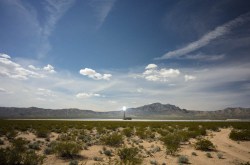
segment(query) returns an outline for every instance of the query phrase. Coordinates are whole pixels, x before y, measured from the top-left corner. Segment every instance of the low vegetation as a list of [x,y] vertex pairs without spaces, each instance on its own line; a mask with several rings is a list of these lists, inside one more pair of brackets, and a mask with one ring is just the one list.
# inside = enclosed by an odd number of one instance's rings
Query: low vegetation
[[199,139],[195,144],[195,148],[198,150],[207,151],[211,151],[215,150],[215,146],[214,145],[210,140],[206,139]]
[[250,130],[245,130],[247,129],[241,130],[239,130],[233,129],[230,134],[229,137],[231,139],[237,141],[250,141]]
[[103,139],[101,139],[104,144],[107,145],[111,146],[116,147],[120,146],[123,142],[123,138],[122,135],[115,132],[116,133],[114,133],[110,135],[106,135],[101,138]]
[[[13,120],[0,120],[0,164],[19,164],[36,165],[42,164],[46,159],[44,158],[54,156],[58,159],[64,159],[69,165],[82,164],[90,160],[98,164],[104,162],[107,164],[117,162],[117,164],[168,164],[167,160],[161,161],[153,157],[159,153],[167,156],[175,156],[179,164],[190,164],[188,156],[181,155],[177,157],[181,152],[179,152],[183,146],[195,142],[194,147],[199,150],[208,152],[204,154],[208,157],[212,157],[212,153],[215,159],[225,159],[221,153],[209,152],[216,150],[215,146],[211,141],[206,138],[210,131],[219,131],[223,128],[233,128],[229,136],[232,140],[241,141],[246,141],[250,139],[250,131],[249,122],[136,122],[132,121],[128,122],[118,121],[65,121]],[[97,151],[97,155],[92,156],[86,155],[88,160],[84,160],[84,153],[90,152],[93,146],[102,146]],[[189,156],[193,159],[200,156],[200,153],[192,152]],[[19,137],[33,135],[33,138],[28,140]],[[145,146],[146,142],[150,146]],[[145,163],[145,158],[148,161]]]
[[54,146],[53,144],[52,152],[53,151],[57,154],[62,157],[68,158],[72,158],[76,156],[78,156],[79,153],[81,149],[81,146],[75,142],[71,141],[59,141],[61,142],[57,142]]
[[21,138],[17,138],[12,141],[12,145],[8,148],[5,149],[1,148],[0,149],[0,164],[3,165],[16,165],[14,164],[21,165],[37,165],[42,164],[45,157],[40,155],[36,154],[34,150],[29,150],[27,146],[27,141]]
[[139,149],[137,148],[129,148],[125,147],[121,149],[118,152],[118,154],[121,160],[124,164],[129,164],[133,165],[140,164],[142,163],[142,159],[140,155],[139,154]]

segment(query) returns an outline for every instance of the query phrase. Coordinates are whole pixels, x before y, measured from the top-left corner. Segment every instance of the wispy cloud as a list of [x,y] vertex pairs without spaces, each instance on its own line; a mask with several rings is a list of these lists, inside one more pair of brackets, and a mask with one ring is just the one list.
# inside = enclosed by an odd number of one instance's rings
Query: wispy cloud
[[97,29],[101,28],[101,27],[105,21],[112,9],[116,1],[117,0],[92,0],[91,2],[91,6],[92,6],[96,14],[97,20],[98,22],[96,27]]
[[181,56],[182,57],[177,57],[177,59],[185,59],[194,60],[209,61],[216,61],[221,60],[225,58],[225,54],[211,55],[207,55],[200,53],[192,55],[191,54],[189,55]]
[[42,29],[41,34],[42,42],[43,42],[40,48],[38,53],[38,57],[41,58],[47,55],[51,48],[51,46],[49,42],[49,38],[57,23],[61,18],[68,10],[73,4],[74,4],[75,0],[60,0],[62,1],[54,0],[46,0],[45,7],[45,9],[47,13],[47,19],[41,29]]
[[156,60],[160,60],[173,58],[182,56],[187,54],[207,45],[212,41],[228,33],[233,29],[249,21],[250,19],[250,12],[247,13],[242,15],[222,25],[217,27],[212,31],[209,32],[201,37],[199,40],[192,42],[181,48],[176,50],[170,51],[165,54],[161,57],[155,58]]

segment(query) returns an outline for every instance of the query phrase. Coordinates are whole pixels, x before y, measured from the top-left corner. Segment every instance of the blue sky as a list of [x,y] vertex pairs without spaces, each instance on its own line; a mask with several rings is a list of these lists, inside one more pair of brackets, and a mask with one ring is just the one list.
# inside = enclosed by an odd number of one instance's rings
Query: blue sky
[[201,1],[195,0],[186,1],[166,0],[87,0],[83,1],[73,0],[46,0],[42,1],[22,0],[0,0],[0,106],[8,106],[27,107],[34,106],[46,108],[71,108],[90,109],[100,111],[119,110],[122,106],[135,107],[155,102],[168,103],[192,110],[215,110],[230,107],[250,107],[250,2],[246,0],[237,1],[233,0],[205,0]]

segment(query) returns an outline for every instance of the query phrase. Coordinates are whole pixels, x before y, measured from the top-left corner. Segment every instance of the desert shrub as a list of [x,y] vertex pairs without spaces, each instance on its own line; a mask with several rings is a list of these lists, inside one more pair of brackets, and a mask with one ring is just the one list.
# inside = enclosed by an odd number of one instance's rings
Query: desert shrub
[[223,159],[223,154],[221,153],[217,153],[217,157],[220,159]]
[[234,129],[230,132],[229,137],[229,138],[233,140],[248,141],[250,140],[250,130],[238,130]]
[[111,150],[107,150],[107,149],[102,152],[107,156],[112,156],[112,151]]
[[208,158],[212,158],[212,157],[211,153],[206,153],[206,155]]
[[250,165],[250,162],[245,162],[247,163],[242,163],[239,165]]
[[86,143],[90,141],[91,141],[91,136],[90,136],[86,134],[82,134],[78,136],[78,139],[81,140]]
[[80,150],[81,150],[81,146],[75,142],[69,141],[60,141],[62,142],[57,142],[57,144],[52,147],[54,148],[52,148],[54,152],[58,154],[59,156],[67,158],[73,158],[73,157],[78,155]]
[[69,164],[70,165],[78,165],[78,161],[76,160],[71,160]]
[[46,149],[45,147],[44,154],[49,155],[53,153],[53,149],[51,147],[47,147]]
[[176,153],[179,149],[181,140],[179,136],[176,134],[172,133],[167,135],[161,139],[164,143],[166,147],[166,150],[167,154],[173,155],[177,154]]
[[0,164],[7,165],[16,165],[14,164],[23,165],[38,165],[42,164],[45,157],[44,156],[40,156],[35,153],[35,151],[31,150],[27,150],[26,144],[28,142],[20,138],[17,139],[14,139],[10,148],[2,149],[0,149]]
[[155,160],[150,160],[150,164],[153,165],[158,165],[158,162]]
[[28,151],[24,153],[23,159],[22,161],[24,165],[33,165],[42,164],[45,157],[43,156],[38,155],[34,152],[36,151],[30,150],[28,150]]
[[189,160],[187,156],[182,155],[178,157],[178,163],[183,164],[188,164],[189,162]]
[[98,157],[96,156],[92,159],[95,161],[103,161],[103,158],[102,157]]
[[146,131],[144,129],[138,128],[136,130],[136,135],[141,139],[146,139],[147,137]]
[[3,145],[4,143],[4,142],[1,138],[0,140],[0,145]]
[[103,136],[101,139],[104,144],[107,145],[116,147],[121,145],[123,143],[123,139],[122,135],[121,135],[117,133],[113,133],[113,134],[107,136]]
[[49,131],[48,130],[43,128],[40,128],[36,130],[36,134],[38,138],[47,138],[49,134]]
[[18,134],[17,131],[13,130],[11,130],[6,133],[6,137],[10,140],[15,138],[17,135]]
[[197,153],[195,152],[190,153],[194,156],[197,156]]
[[118,154],[121,160],[124,164],[132,164],[130,165],[140,164],[142,163],[142,159],[140,155],[139,154],[139,149],[137,148],[133,148],[135,147],[129,148],[126,147],[118,150]]
[[31,143],[27,146],[31,149],[38,150],[40,150],[40,146],[38,142],[33,142],[35,143]]
[[8,163],[7,152],[6,154],[6,149],[0,148],[0,164],[7,164]]
[[207,139],[199,139],[195,144],[195,148],[198,150],[206,151],[210,151],[215,150],[215,147],[211,141]]
[[130,128],[127,128],[123,129],[123,134],[127,137],[131,137],[133,133],[133,130]]

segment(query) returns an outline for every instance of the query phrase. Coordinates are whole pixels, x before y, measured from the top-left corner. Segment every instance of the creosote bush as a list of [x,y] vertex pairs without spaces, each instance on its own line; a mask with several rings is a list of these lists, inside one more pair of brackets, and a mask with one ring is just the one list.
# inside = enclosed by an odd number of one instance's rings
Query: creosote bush
[[81,147],[78,143],[70,141],[59,141],[61,142],[57,142],[56,145],[53,145],[53,151],[59,155],[59,156],[67,158],[73,158],[73,157],[78,155],[81,149]]
[[27,141],[22,139],[23,138],[17,138],[12,141],[12,143],[11,147],[4,149],[1,148],[0,151],[0,164],[3,165],[38,165],[42,164],[45,157],[43,156],[37,155],[34,150],[28,150],[27,146]]
[[234,129],[230,132],[229,137],[229,138],[233,140],[246,141],[250,141],[250,130],[238,130]]
[[182,155],[178,157],[178,163],[184,164],[188,164],[189,162],[189,160],[187,156]]
[[121,135],[117,133],[112,133],[114,134],[103,136],[101,139],[105,145],[107,145],[111,146],[116,147],[120,146],[123,142],[123,138],[122,135]]
[[130,148],[124,147],[125,148],[119,149],[118,154],[121,160],[124,164],[129,164],[133,165],[140,164],[142,163],[142,159],[140,155],[139,154],[139,149],[134,147]]
[[130,128],[127,128],[123,129],[122,133],[123,131],[123,134],[127,137],[131,137],[133,134],[133,130]]
[[172,133],[167,135],[161,139],[164,143],[166,147],[166,150],[167,154],[174,155],[178,152],[180,145],[181,140],[179,136],[176,134]]
[[215,147],[211,141],[207,139],[199,139],[195,144],[195,148],[198,150],[206,151],[210,151],[215,150]]
[[212,157],[211,153],[206,153],[206,155],[208,158],[212,158]]
[[36,130],[36,134],[38,138],[47,138],[49,134],[49,131],[47,129],[41,128]]

